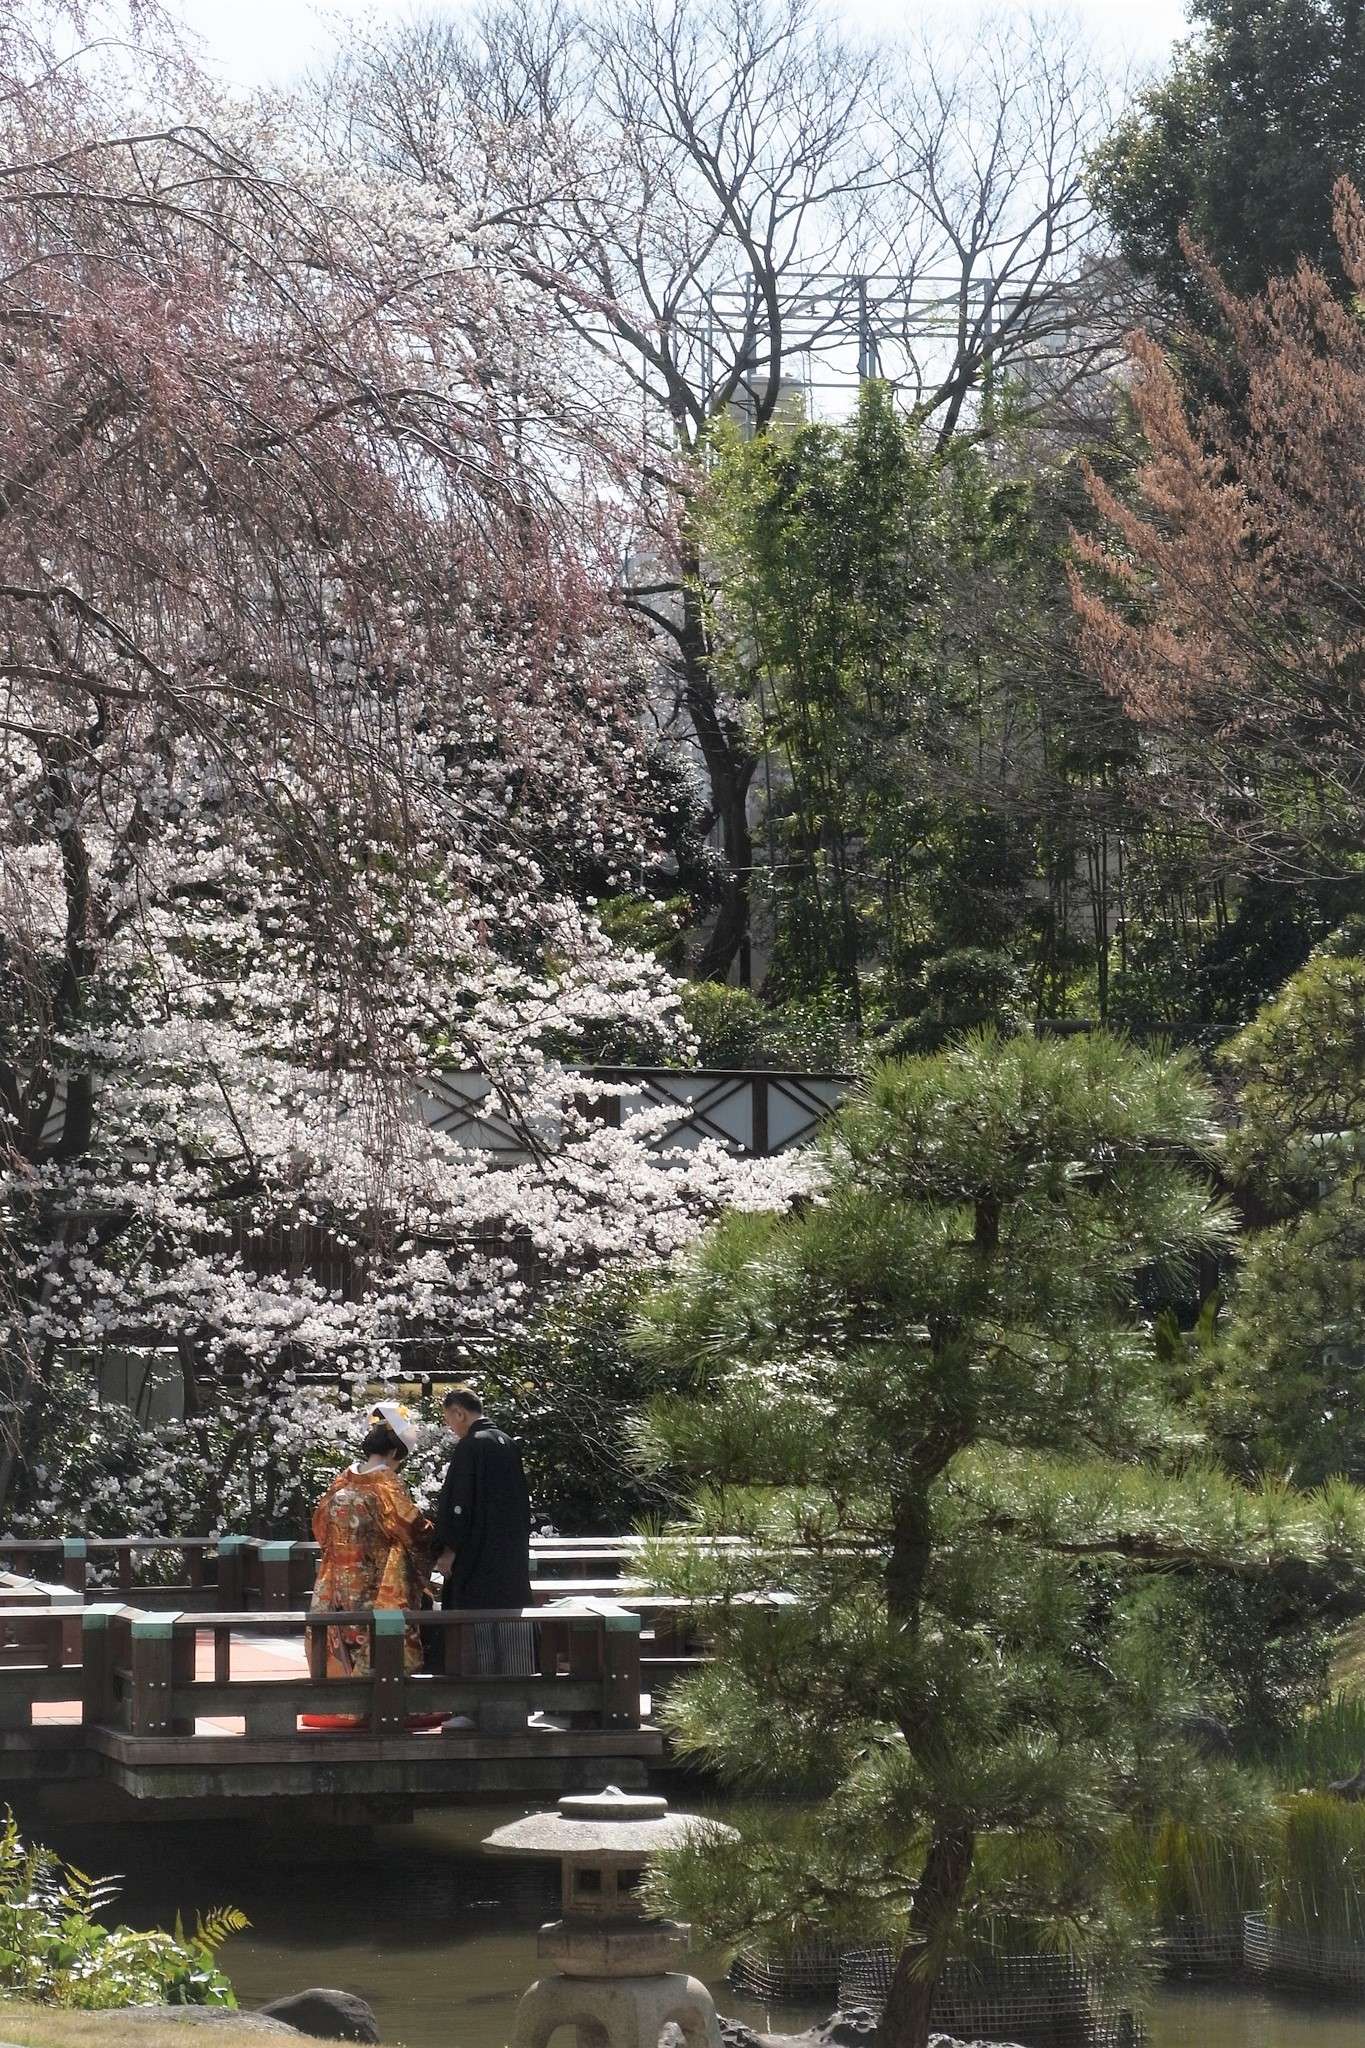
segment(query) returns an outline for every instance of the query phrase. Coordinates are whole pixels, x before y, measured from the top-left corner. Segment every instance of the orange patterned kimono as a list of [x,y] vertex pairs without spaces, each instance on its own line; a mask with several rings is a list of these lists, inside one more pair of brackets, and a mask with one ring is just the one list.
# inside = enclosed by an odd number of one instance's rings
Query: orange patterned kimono
[[[313,1610],[415,1609],[420,1606],[430,1559],[431,1523],[418,1509],[398,1475],[387,1468],[365,1471],[349,1468],[337,1476],[313,1512],[312,1529],[322,1553],[312,1600]],[[327,1669],[331,1676],[361,1676],[371,1669],[371,1639],[368,1629],[356,1626],[327,1629]],[[410,1626],[405,1644],[405,1664],[410,1671],[422,1663],[422,1647],[418,1628]]]

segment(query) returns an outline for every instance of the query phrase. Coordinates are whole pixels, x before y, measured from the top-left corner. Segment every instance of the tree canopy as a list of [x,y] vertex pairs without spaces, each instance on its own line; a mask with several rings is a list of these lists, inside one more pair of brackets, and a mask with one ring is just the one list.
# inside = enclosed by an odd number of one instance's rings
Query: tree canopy
[[[1166,1797],[1215,1798],[1176,1728],[1189,1677],[1141,1583],[1143,1563],[1268,1564],[1281,1545],[1251,1535],[1265,1510],[1226,1482],[1179,1471],[1189,1441],[1144,1304],[1231,1229],[1205,1178],[1215,1134],[1211,1099],[1184,1058],[1147,1056],[1099,1036],[1066,1042],[981,1036],[935,1056],[882,1066],[835,1123],[820,1196],[796,1218],[728,1221],[706,1238],[644,1307],[639,1340],[645,1356],[693,1382],[651,1408],[652,1435],[697,1489],[694,1530],[747,1538],[754,1551],[653,1554],[664,1584],[708,1601],[719,1657],[668,1709],[681,1746],[749,1786],[802,1785],[826,1802],[789,1860],[746,1845],[718,1871],[708,1851],[674,1871],[684,1901],[730,1934],[800,1900],[812,1917],[896,1926],[901,1953],[883,2032],[894,2048],[923,2048],[936,1966],[969,1924],[999,1914],[1096,1930],[1104,1919],[1101,1841],[1120,1819]],[[737,1602],[758,1557],[777,1601]],[[1322,1512],[1305,1503],[1303,1523],[1324,1540]]]
[[1325,270],[1338,290],[1349,286],[1333,230],[1333,189],[1339,177],[1365,175],[1365,27],[1360,0],[1195,0],[1189,11],[1192,27],[1166,76],[1143,92],[1092,155],[1090,187],[1129,264],[1180,310],[1207,318],[1210,300],[1191,260],[1187,237],[1197,244],[1237,292],[1254,292],[1304,261]]

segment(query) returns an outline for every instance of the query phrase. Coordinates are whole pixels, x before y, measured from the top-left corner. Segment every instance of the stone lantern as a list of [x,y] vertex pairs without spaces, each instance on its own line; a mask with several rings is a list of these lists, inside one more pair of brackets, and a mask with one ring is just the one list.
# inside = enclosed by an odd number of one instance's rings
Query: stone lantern
[[687,1955],[690,1927],[646,1915],[638,1890],[651,1855],[679,1845],[698,1824],[697,1816],[668,1813],[665,1798],[608,1788],[602,1793],[562,1797],[557,1811],[535,1815],[496,1830],[483,1844],[491,1853],[556,1858],[561,1862],[563,1917],[540,1929],[537,1956],[554,1968],[530,1987],[517,2007],[511,2048],[545,2048],[558,2026],[576,2027],[579,2048],[656,2048],[665,2025],[676,2023],[689,2048],[721,2048],[715,2005],[704,1985],[680,1968]]

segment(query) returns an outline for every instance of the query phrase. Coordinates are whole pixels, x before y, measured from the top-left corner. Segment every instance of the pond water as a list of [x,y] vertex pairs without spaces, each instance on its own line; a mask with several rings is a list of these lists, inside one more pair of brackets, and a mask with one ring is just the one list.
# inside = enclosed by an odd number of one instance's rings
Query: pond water
[[[126,1874],[120,1915],[134,1924],[166,1924],[219,1904],[237,1904],[252,1918],[252,1931],[232,1941],[224,1959],[245,2006],[315,1983],[340,1987],[364,1995],[376,2009],[386,2043],[409,2048],[504,2048],[515,2001],[536,1973],[534,1932],[557,1908],[557,1872],[551,1867],[489,1859],[478,1852],[481,1837],[516,1814],[504,1807],[441,1812],[407,1826],[319,1836],[284,1812],[278,1828],[232,1823],[91,1827],[22,1822],[89,1872]],[[1365,2006],[1312,2003],[1221,1985],[1165,1988],[1148,2010],[1149,2048],[1360,2048],[1365,2036]],[[806,2007],[763,2006],[740,1998],[725,1986],[719,1960],[697,1957],[693,1967],[711,1982],[721,2009],[764,2031],[797,2030],[826,2015]]]

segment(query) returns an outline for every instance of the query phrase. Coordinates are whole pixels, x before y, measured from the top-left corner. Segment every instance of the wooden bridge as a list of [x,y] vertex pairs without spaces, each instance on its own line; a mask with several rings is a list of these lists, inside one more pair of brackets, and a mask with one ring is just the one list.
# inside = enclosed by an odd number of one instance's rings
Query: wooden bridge
[[[239,1813],[285,1800],[394,1821],[427,1804],[506,1795],[538,1797],[611,1783],[640,1784],[664,1753],[656,1712],[669,1686],[706,1654],[687,1604],[651,1593],[631,1571],[631,1541],[538,1539],[533,1546],[533,1606],[515,1611],[313,1613],[307,1607],[318,1555],[312,1544],[219,1538],[0,1540],[0,1801],[18,1788],[70,1788],[79,1805],[109,1812]],[[522,1623],[534,1648],[529,1677],[482,1675],[478,1634],[492,1623]],[[368,1628],[372,1670],[362,1678],[329,1678],[324,1667],[328,1624]],[[445,1677],[405,1672],[403,1634],[410,1621],[445,1637]],[[473,1728],[448,1734],[430,1723],[450,1714],[468,1716]]]

